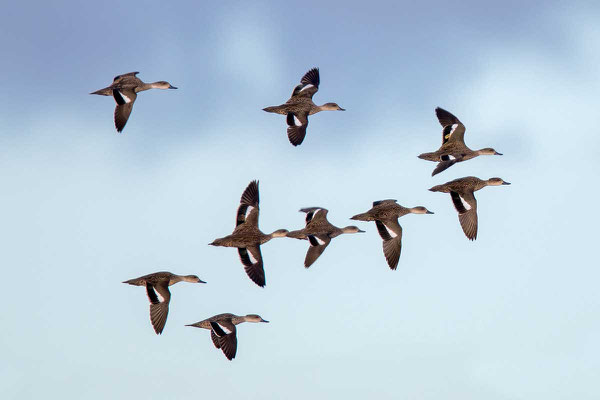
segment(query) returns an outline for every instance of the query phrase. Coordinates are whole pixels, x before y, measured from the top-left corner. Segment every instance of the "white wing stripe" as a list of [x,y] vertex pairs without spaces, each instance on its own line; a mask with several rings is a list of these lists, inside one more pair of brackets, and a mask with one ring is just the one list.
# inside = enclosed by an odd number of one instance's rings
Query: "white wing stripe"
[[300,92],[305,90],[306,89],[311,88],[309,87],[313,87],[313,85],[311,84],[309,84],[305,86],[300,90]]
[[397,237],[397,234],[387,226],[384,223],[384,226],[386,229],[389,235],[393,238]]
[[315,238],[317,241],[319,245],[324,245],[326,242],[318,237],[316,235]]
[[258,261],[253,255],[251,251],[247,250],[247,253],[250,260],[252,264],[256,264]]
[[217,322],[217,324],[226,334],[230,334],[232,331],[228,328],[223,325],[222,325]]
[[294,115],[294,122],[295,126],[302,126],[302,124],[300,120]]
[[125,102],[126,103],[130,103],[131,101],[131,99],[125,95],[124,96],[123,92],[119,91],[120,96],[122,97]]
[[459,196],[460,199],[463,205],[466,210],[470,210],[472,208],[470,204],[464,200],[462,196]]
[[165,302],[165,298],[160,294],[158,290],[155,290],[153,287],[152,291],[153,290],[157,297],[160,303],[161,303]]

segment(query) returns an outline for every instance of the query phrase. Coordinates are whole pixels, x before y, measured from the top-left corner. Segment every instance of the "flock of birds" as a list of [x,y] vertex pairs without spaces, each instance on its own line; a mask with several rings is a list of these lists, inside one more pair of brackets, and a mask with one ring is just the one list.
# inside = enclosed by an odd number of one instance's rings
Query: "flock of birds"
[[[307,269],[316,261],[334,238],[342,234],[365,232],[355,226],[336,227],[327,220],[328,209],[318,207],[303,208],[299,211],[306,213],[304,229],[291,231],[280,229],[266,235],[258,228],[259,208],[259,181],[252,181],[243,192],[236,216],[236,225],[232,234],[214,240],[210,245],[237,248],[241,262],[249,278],[260,287],[264,287],[266,282],[260,246],[277,237],[288,237],[308,241],[309,245],[304,264]],[[319,69],[313,68],[302,77],[300,84],[295,87],[289,100],[282,105],[267,107],[263,111],[286,115],[288,140],[296,147],[305,139],[309,116],[324,110],[346,111],[335,103],[315,104],[312,99],[320,84]],[[359,221],[374,221],[383,242],[383,252],[389,267],[394,271],[397,267],[402,247],[402,228],[397,219],[408,214],[434,214],[423,206],[403,207],[392,199],[374,201],[372,208],[350,218]],[[466,161],[480,155],[502,155],[490,147],[473,151],[464,144],[465,126],[451,113],[441,108],[435,108],[436,115],[442,127],[442,144],[438,151],[420,154],[419,158],[438,163],[431,176],[436,175],[458,162]],[[430,191],[448,193],[458,214],[460,224],[468,240],[476,240],[478,227],[477,204],[474,193],[485,186],[510,185],[499,177],[484,180],[471,176],[457,179],[432,187]],[[123,282],[137,286],[145,286],[150,304],[150,319],[156,333],[161,335],[167,319],[170,297],[169,286],[179,282],[206,283],[194,275],[178,275],[168,272],[158,272]],[[114,119],[117,131],[122,132],[128,120],[138,93],[149,89],[177,89],[166,81],[145,83],[136,76],[138,71],[116,76],[112,84],[91,94],[111,96],[116,100]],[[237,349],[236,325],[245,322],[269,322],[255,314],[241,316],[225,313],[188,325],[210,330],[213,343],[230,361],[235,357]]]

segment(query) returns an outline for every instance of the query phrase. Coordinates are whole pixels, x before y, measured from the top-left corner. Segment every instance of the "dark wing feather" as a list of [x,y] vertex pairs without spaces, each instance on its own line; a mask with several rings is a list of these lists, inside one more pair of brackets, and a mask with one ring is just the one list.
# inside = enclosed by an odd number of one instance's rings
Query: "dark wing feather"
[[442,161],[438,163],[438,164],[432,173],[432,177],[439,173],[442,172],[456,163],[462,160],[462,158],[460,158],[450,159],[447,155],[441,157]]
[[[216,347],[221,349],[227,358],[227,359],[231,360],[235,357],[237,349],[236,327],[232,322],[223,320],[216,322],[210,322],[212,330],[210,334],[215,336],[218,343],[214,343]],[[221,326],[222,326],[228,329],[230,333],[226,333]],[[212,340],[215,342],[215,339]]]
[[[229,361],[230,360],[234,359],[237,351],[237,341],[235,324],[228,320],[221,320],[219,321],[211,321],[210,325],[212,329],[211,332],[211,336],[216,347],[221,349]],[[228,328],[229,333],[225,332],[222,327]]]
[[[236,218],[236,227],[247,221],[251,224],[258,225],[259,203],[259,192],[258,181],[254,180],[247,186],[242,195],[240,201],[240,205],[238,208]],[[248,207],[252,207],[252,210],[248,213]]]
[[218,349],[221,347],[220,344],[219,338],[211,328],[211,339],[216,348]]
[[[465,127],[459,119],[449,112],[443,109],[438,107],[435,111],[438,119],[443,128],[442,132],[443,138],[443,144],[451,140],[464,140]],[[444,161],[444,157],[448,156],[442,156],[442,160]],[[459,125],[455,127],[452,126],[455,124]]]
[[[308,239],[310,243],[310,246],[307,252],[304,265],[305,265],[305,268],[309,268],[319,257],[324,251],[329,244],[331,240],[329,236],[325,235],[308,235]],[[319,240],[324,243],[322,245]]]
[[381,221],[377,220],[376,225],[379,233],[383,240],[383,252],[389,266],[392,270],[396,269],[398,264],[402,245],[401,241],[402,239],[402,229],[397,219],[388,219],[390,220]]
[[308,226],[309,223],[315,221],[326,221],[327,219],[328,210],[321,207],[308,207],[310,208],[306,208],[300,209],[300,212],[304,212],[307,214],[306,219],[306,225]]
[[390,204],[397,203],[397,200],[393,199],[385,199],[387,200],[383,200],[375,201],[373,202],[373,206],[376,206],[382,204]]
[[[454,205],[459,215],[459,221],[466,236],[469,240],[475,240],[477,236],[478,221],[477,212],[477,203],[473,193],[459,193],[451,191],[450,193]],[[465,207],[461,198],[468,204],[470,208]]]
[[308,113],[291,113],[291,112],[287,114],[287,118],[286,120],[288,125],[287,132],[288,138],[291,144],[295,146],[300,145],[303,141],[305,137],[308,123]]
[[[146,286],[148,297],[150,301],[150,318],[156,334],[161,334],[166,323],[170,299],[170,292],[168,288],[168,282],[163,282],[162,281],[154,285],[147,283]],[[162,302],[161,300],[158,295],[162,296]]]
[[140,73],[138,72],[129,72],[131,73],[122,74],[115,77],[113,81],[113,84],[115,84],[122,80],[123,78],[131,76],[134,77],[138,74]]
[[[238,248],[238,252],[242,263],[246,272],[250,279],[260,287],[264,287],[266,283],[265,275],[263,265],[262,254],[261,256],[260,246],[253,246],[245,248]],[[250,257],[249,252],[256,261],[257,262],[253,263]]]
[[292,94],[292,97],[307,97],[312,98],[317,91],[320,83],[320,79],[319,72],[318,68],[312,68],[303,76],[301,80],[301,84],[296,86]]
[[129,89],[125,90],[121,90],[113,89],[113,96],[117,104],[114,114],[114,118],[115,126],[118,132],[122,132],[127,122],[132,110],[132,108],[137,96],[135,92]]

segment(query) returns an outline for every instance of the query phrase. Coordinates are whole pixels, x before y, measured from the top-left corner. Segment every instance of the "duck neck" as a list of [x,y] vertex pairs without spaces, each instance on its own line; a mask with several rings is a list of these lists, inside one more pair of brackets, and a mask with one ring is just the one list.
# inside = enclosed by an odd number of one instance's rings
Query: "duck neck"
[[158,82],[149,83],[145,83],[144,81],[144,83],[136,88],[136,92],[147,91],[145,90],[153,89],[157,89],[161,88]]

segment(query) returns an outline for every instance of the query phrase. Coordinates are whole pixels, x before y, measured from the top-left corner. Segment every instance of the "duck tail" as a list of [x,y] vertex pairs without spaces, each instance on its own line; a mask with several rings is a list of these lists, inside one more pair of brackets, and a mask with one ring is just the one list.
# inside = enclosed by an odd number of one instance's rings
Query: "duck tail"
[[432,153],[423,153],[418,156],[418,158],[430,161],[439,161],[439,157],[438,155],[437,157],[435,152],[430,152]]
[[437,185],[429,189],[429,191],[436,192],[444,192],[443,187],[442,185]]
[[269,107],[263,108],[263,111],[267,112],[280,114],[285,115],[288,113],[281,110],[281,106],[271,106]]
[[354,216],[349,219],[355,220],[364,221],[370,221],[374,220],[367,214],[369,213],[362,213],[360,214],[354,215]]
[[128,280],[127,280],[121,283],[124,283],[137,286],[145,285],[145,283],[144,281],[139,279],[140,278],[136,278]]
[[224,238],[218,238],[213,241],[214,242],[209,243],[209,245],[216,246],[224,246],[223,241],[224,243]]
[[108,88],[104,88],[90,93],[91,94],[101,95],[108,96],[113,96],[112,89]]

